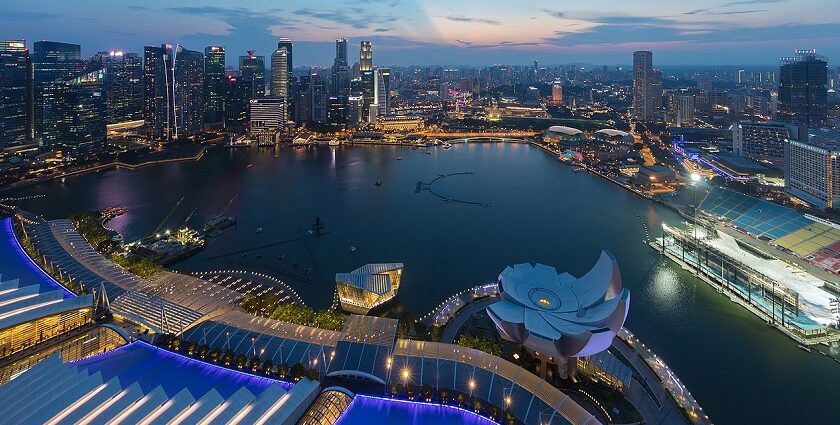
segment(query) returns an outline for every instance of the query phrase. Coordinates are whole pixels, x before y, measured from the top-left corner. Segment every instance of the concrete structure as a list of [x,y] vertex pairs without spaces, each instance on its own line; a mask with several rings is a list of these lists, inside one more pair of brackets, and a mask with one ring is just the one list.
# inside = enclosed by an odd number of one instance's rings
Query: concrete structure
[[781,59],[778,101],[778,114],[780,119],[793,124],[813,128],[824,126],[827,121],[827,96],[828,70],[826,58],[817,54],[815,50],[797,50],[794,57]]
[[368,264],[349,273],[336,273],[336,287],[342,309],[351,313],[366,314],[373,308],[391,300],[396,296],[401,282],[401,275],[404,267],[402,263],[385,263],[381,264]]
[[585,134],[580,130],[574,128],[563,126],[552,126],[543,132],[543,141],[552,144],[559,144],[565,141],[576,141],[581,142],[586,139]]
[[782,168],[784,160],[785,141],[789,139],[798,139],[798,127],[784,123],[783,122],[738,122],[732,126],[732,149],[734,155],[751,159]]
[[807,141],[790,140],[786,142],[784,169],[786,191],[804,201],[821,208],[835,208],[840,200],[840,133],[833,131],[821,131],[816,134],[808,134]]
[[424,117],[416,116],[392,115],[390,116],[379,116],[376,120],[376,130],[386,132],[410,132],[422,130],[424,127]]
[[557,106],[561,106],[563,103],[563,86],[561,81],[555,81],[552,85],[552,94],[551,101],[552,105]]
[[[656,102],[654,98],[658,94],[655,92],[656,84],[653,66],[653,53],[649,51],[636,51],[633,55],[633,117],[638,120],[647,120],[655,117]],[[659,95],[661,98],[661,75],[660,73],[659,90]]]
[[499,276],[500,291],[502,300],[489,306],[487,312],[503,338],[523,345],[537,357],[544,361],[560,363],[561,376],[574,374],[576,362],[566,359],[594,355],[609,348],[616,334],[622,327],[629,310],[629,290],[623,288],[617,262],[609,252],[603,251],[597,263],[588,273],[577,279],[567,273],[558,274],[554,268],[540,264],[519,264],[505,269]]
[[223,46],[209,46],[205,48],[204,64],[205,98],[206,105],[205,124],[217,127],[223,125],[224,120],[225,102],[225,50]]

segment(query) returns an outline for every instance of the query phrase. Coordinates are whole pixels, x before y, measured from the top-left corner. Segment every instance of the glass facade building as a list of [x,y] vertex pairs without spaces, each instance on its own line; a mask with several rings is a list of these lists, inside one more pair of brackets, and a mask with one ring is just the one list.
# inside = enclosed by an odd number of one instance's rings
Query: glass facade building
[[32,64],[25,40],[0,40],[0,148],[21,144],[33,138],[33,109]]
[[210,46],[205,48],[204,63],[204,75],[206,110],[205,117],[205,123],[210,124],[224,123],[225,74],[225,49],[221,46]]

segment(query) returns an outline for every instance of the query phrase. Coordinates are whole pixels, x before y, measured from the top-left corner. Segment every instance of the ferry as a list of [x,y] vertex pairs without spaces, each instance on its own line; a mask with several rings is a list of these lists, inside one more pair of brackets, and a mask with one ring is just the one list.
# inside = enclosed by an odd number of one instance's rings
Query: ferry
[[334,146],[332,147],[338,146],[340,145],[340,141],[337,139],[332,139],[328,142],[328,146]]
[[443,142],[442,147],[443,145],[443,149],[447,150],[451,148],[452,146],[451,144],[447,142]]

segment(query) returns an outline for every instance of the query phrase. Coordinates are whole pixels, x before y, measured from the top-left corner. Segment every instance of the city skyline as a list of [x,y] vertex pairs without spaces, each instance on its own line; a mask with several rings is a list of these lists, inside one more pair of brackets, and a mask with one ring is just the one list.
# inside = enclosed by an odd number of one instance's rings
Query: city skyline
[[831,60],[839,56],[840,17],[834,15],[829,1],[750,0],[672,4],[656,1],[631,6],[615,1],[602,2],[597,9],[578,0],[549,8],[534,1],[515,7],[495,0],[479,6],[471,1],[454,5],[435,0],[423,2],[412,1],[366,2],[354,6],[332,1],[312,5],[296,1],[278,6],[266,1],[251,2],[246,6],[234,6],[224,1],[209,1],[200,6],[184,1],[166,2],[154,1],[141,4],[71,4],[48,0],[22,7],[0,6],[1,38],[25,38],[29,43],[39,40],[64,41],[83,45],[83,56],[106,50],[142,51],[142,46],[176,42],[196,51],[210,45],[224,45],[232,59],[250,49],[269,57],[280,37],[289,37],[298,46],[295,61],[300,65],[329,66],[333,60],[335,38],[349,37],[351,50],[356,50],[361,40],[371,40],[376,47],[377,62],[384,65],[411,65],[428,64],[453,65],[528,64],[537,59],[542,64],[581,63],[628,64],[634,50],[656,50],[659,66],[682,64],[699,65],[773,65],[796,48],[816,49]]

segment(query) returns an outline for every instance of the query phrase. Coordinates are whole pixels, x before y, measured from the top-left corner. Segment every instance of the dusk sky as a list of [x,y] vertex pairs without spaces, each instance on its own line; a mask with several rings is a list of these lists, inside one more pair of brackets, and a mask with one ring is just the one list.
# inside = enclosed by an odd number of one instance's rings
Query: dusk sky
[[29,44],[40,39],[82,44],[83,54],[115,49],[142,53],[142,46],[176,42],[196,51],[214,43],[226,46],[230,61],[250,48],[267,57],[276,47],[276,39],[284,35],[294,40],[294,65],[331,65],[336,37],[351,38],[351,57],[357,57],[358,42],[365,38],[374,42],[374,62],[379,65],[444,64],[457,65],[528,64],[537,59],[542,65],[581,62],[600,64],[629,64],[632,50],[653,50],[656,65],[699,64],[774,64],[798,48],[815,48],[835,65],[840,57],[840,11],[835,0],[717,0],[713,1],[617,0],[512,1],[508,0],[337,0],[315,1],[294,0],[204,1],[166,0],[127,1],[123,0],[35,0],[28,2],[5,2],[0,7],[0,39],[25,38]]

